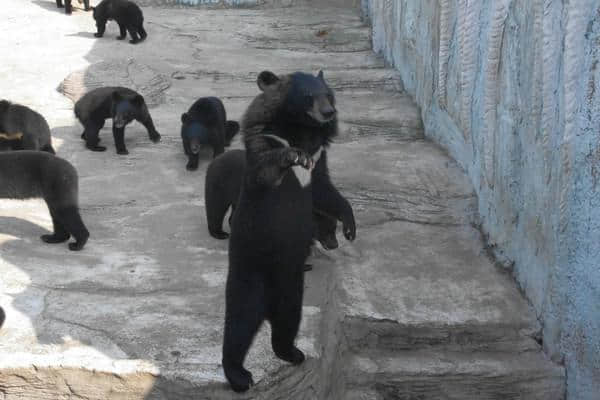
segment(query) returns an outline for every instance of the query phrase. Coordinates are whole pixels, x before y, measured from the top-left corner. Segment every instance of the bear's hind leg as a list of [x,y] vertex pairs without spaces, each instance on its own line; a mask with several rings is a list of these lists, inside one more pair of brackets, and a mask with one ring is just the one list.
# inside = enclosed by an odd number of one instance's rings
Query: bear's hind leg
[[86,122],[85,127],[84,133],[82,135],[86,142],[86,147],[91,150],[99,152],[100,151],[105,151],[106,147],[97,145],[100,141],[99,137],[99,133],[100,129],[104,126],[104,120],[100,123],[95,122],[91,121]]
[[64,1],[65,5],[65,13],[67,14],[71,14],[72,12],[72,7],[71,0],[66,0]]
[[42,235],[41,240],[45,242],[50,244],[61,243],[69,239],[70,235],[61,222],[56,211],[53,211],[51,208],[50,213],[52,218],[53,226],[53,231],[54,231],[52,235]]
[[283,279],[295,279],[291,289],[286,287],[279,288],[278,292],[274,294],[274,298],[270,305],[269,321],[271,325],[272,331],[271,341],[273,350],[278,358],[296,365],[302,363],[305,359],[304,353],[296,347],[294,343],[299,330],[301,320],[302,306],[303,278],[303,265],[298,271],[294,277],[287,277]]
[[137,29],[134,27],[131,26],[127,28],[127,30],[131,38],[131,39],[129,42],[129,43],[134,44],[136,44],[141,41],[138,34]]
[[89,237],[89,233],[82,220],[77,207],[71,206],[72,207],[67,207],[57,211],[57,217],[64,227],[74,238],[76,242],[69,243],[69,249],[73,251],[77,251],[82,249],[86,243]]
[[89,11],[90,9],[90,7],[89,0],[84,0],[84,7],[85,11]]
[[126,38],[127,32],[125,25],[118,23],[120,34],[116,39],[119,40],[123,40]]
[[137,29],[140,36],[140,40],[143,41],[147,37],[147,33],[143,27],[143,23],[140,23],[140,24]]
[[[205,195],[205,204],[208,228],[210,235],[217,239],[223,240],[228,238],[230,235],[222,230],[223,221],[226,213],[230,205],[223,195],[221,188],[207,187]],[[230,227],[231,225],[231,217],[230,219]]]
[[245,392],[254,384],[251,373],[243,367],[243,363],[256,333],[264,319],[265,303],[263,285],[258,276],[245,282],[239,277],[232,279],[229,275],[226,290],[226,310],[222,362],[225,375],[232,388],[236,392]]
[[63,0],[56,0],[56,3],[58,8],[62,8],[64,7],[62,1]]

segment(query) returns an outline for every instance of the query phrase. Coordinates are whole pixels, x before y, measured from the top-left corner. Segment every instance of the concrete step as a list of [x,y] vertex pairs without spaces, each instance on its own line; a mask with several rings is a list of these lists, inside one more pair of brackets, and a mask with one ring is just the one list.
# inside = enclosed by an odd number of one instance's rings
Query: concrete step
[[526,352],[517,354],[454,352],[423,350],[400,352],[390,355],[384,352],[363,354],[351,356],[347,363],[347,393],[345,398],[355,400],[361,399],[378,400],[390,399],[405,400],[559,400],[565,399],[564,373],[563,368],[552,363],[541,352]]
[[514,284],[509,274],[498,269],[485,252],[479,232],[469,225],[451,225],[409,222],[393,220],[365,227],[361,225],[360,238],[352,248],[345,248],[337,255],[344,254],[336,261],[339,266],[339,287],[343,329],[349,347],[355,351],[366,348],[394,350],[418,349],[433,346],[450,349],[517,352],[539,348],[535,340],[540,329],[532,310]]

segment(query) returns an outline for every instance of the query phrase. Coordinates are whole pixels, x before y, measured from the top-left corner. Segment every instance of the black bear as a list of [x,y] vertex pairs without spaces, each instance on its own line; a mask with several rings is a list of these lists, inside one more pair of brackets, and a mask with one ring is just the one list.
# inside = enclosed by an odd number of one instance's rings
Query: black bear
[[12,103],[6,100],[0,100],[0,147],[4,148],[7,147],[16,150],[42,150],[54,154],[55,150],[52,148],[50,129],[44,117],[35,111],[25,106]]
[[120,34],[117,38],[119,41],[125,39],[128,31],[131,38],[130,43],[135,44],[145,39],[147,34],[143,26],[143,14],[139,6],[133,2],[128,0],[102,0],[96,7],[92,7],[93,13],[93,18],[96,20],[97,32],[93,35],[98,38],[102,37],[105,31],[107,20],[115,20],[119,26]]
[[[67,14],[71,14],[72,12],[72,0],[64,0],[64,6],[66,15]],[[81,5],[82,1],[84,3],[85,11],[87,11],[90,9],[89,0],[78,0],[78,1]],[[63,6],[63,1],[61,0],[56,0],[56,3],[58,8],[62,8]]]
[[104,126],[105,119],[112,118],[112,128],[117,154],[128,154],[124,140],[124,134],[125,126],[133,120],[140,122],[147,130],[150,140],[156,143],[160,141],[161,136],[156,130],[143,97],[133,90],[122,87],[103,87],[89,91],[75,103],[74,111],[76,116],[84,127],[84,131],[80,137],[86,141],[86,147],[93,151],[105,151],[106,147],[98,145],[100,129]]
[[[206,172],[205,187],[205,204],[208,228],[210,235],[218,239],[227,239],[230,235],[222,230],[223,220],[228,208],[232,207],[232,216],[235,209],[243,181],[243,177],[246,163],[246,155],[244,150],[231,150],[215,158],[210,164]],[[337,239],[335,234],[337,226],[336,220],[314,210],[313,215],[315,228],[313,237],[321,243],[325,249],[334,249],[338,247]],[[229,223],[231,227],[231,216]]]
[[182,124],[181,135],[185,154],[188,156],[187,170],[195,170],[198,168],[200,145],[210,145],[213,149],[213,158],[224,152],[224,148],[230,145],[232,139],[239,130],[239,124],[234,121],[227,121],[225,108],[221,100],[215,97],[204,97],[197,100],[190,108],[187,113],[182,114],[181,119]]
[[45,243],[61,243],[73,236],[76,241],[68,245],[70,250],[81,250],[89,238],[89,233],[80,216],[78,206],[78,175],[76,169],[67,161],[46,152],[32,151],[0,152],[0,198],[17,199],[44,198],[49,209],[53,224],[54,234],[40,236]]
[[337,132],[337,123],[334,94],[327,85],[321,72],[316,76],[299,72],[279,77],[267,70],[258,75],[258,86],[263,92],[252,101],[242,120],[242,129],[246,151],[246,167],[241,191],[233,217],[229,245],[229,267],[226,285],[226,310],[222,361],[225,375],[234,391],[246,391],[253,383],[252,374],[242,366],[248,350],[258,329],[265,319],[270,322],[272,347],[277,357],[294,364],[302,363],[306,356],[294,344],[301,320],[305,261],[309,253],[313,235],[313,207],[326,214],[342,221],[344,234],[349,241],[355,239],[356,229],[352,208],[335,188],[329,179],[325,149]]
[[5,318],[5,313],[2,307],[0,307],[0,328],[1,328],[4,322]]

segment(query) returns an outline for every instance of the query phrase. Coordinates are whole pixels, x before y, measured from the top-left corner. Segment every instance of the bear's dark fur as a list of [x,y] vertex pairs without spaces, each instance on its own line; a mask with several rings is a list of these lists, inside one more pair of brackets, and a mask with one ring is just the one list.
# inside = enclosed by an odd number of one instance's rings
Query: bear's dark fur
[[[227,239],[230,235],[222,230],[223,220],[228,209],[232,207],[232,216],[235,209],[243,181],[244,170],[246,163],[246,155],[244,150],[231,150],[215,158],[207,168],[205,183],[205,204],[208,228],[210,235],[218,239]],[[325,249],[334,249],[338,247],[336,235],[337,221],[314,210],[313,214],[315,225],[313,237],[321,243]],[[229,223],[231,227],[231,216]]]
[[76,116],[84,127],[84,131],[80,137],[86,141],[86,147],[93,151],[105,151],[106,147],[98,145],[100,129],[104,126],[105,119],[112,118],[113,133],[117,154],[128,154],[124,140],[124,134],[125,126],[133,120],[140,122],[147,130],[150,140],[154,142],[160,141],[161,136],[156,130],[145,102],[142,96],[133,90],[122,87],[103,87],[92,90],[87,93],[76,102],[74,110]]
[[19,199],[44,198],[51,214],[54,230],[53,234],[40,236],[45,243],[59,243],[68,240],[71,235],[75,238],[75,242],[69,244],[69,250],[81,250],[87,241],[89,234],[80,216],[78,206],[78,175],[74,167],[67,161],[48,153],[36,151],[17,151],[0,153],[0,198]]
[[4,322],[5,318],[5,313],[2,307],[0,307],[0,328],[1,328]]
[[116,38],[119,40],[124,40],[128,31],[131,38],[130,43],[135,44],[145,39],[147,34],[143,26],[144,19],[142,11],[138,5],[131,1],[127,0],[102,0],[96,7],[92,7],[93,12],[93,16],[96,22],[97,30],[94,36],[98,38],[102,37],[105,31],[107,20],[115,20],[119,27],[121,35]]
[[8,147],[14,150],[40,150],[55,154],[55,151],[51,144],[51,138],[50,129],[44,117],[35,111],[25,106],[12,103],[6,100],[0,100],[0,147],[4,148]]
[[240,197],[233,217],[229,245],[229,268],[226,286],[226,308],[223,350],[223,368],[233,391],[246,391],[252,384],[252,374],[242,366],[247,352],[259,327],[265,319],[270,322],[272,347],[278,357],[294,364],[300,364],[306,357],[294,344],[301,318],[304,283],[304,265],[310,249],[313,233],[313,206],[326,214],[342,220],[344,234],[351,241],[355,236],[355,224],[352,208],[333,186],[328,175],[325,149],[337,132],[337,123],[334,97],[321,72],[317,77],[300,72],[280,77],[265,70],[258,76],[258,85],[263,92],[252,101],[243,118],[242,127],[246,149],[246,167]]
[[[64,0],[64,6],[66,15],[67,14],[71,14],[72,12],[72,0]],[[89,0],[78,0],[79,4],[83,3],[86,11],[90,10]],[[63,1],[61,0],[56,0],[56,3],[58,8],[62,8],[63,6]]]
[[232,139],[239,130],[239,124],[234,121],[227,121],[225,108],[221,100],[215,97],[204,97],[197,100],[190,108],[187,113],[182,114],[181,119],[182,124],[181,135],[185,154],[188,155],[188,162],[186,166],[187,170],[195,170],[198,168],[199,152],[202,145],[210,145],[213,149],[213,157],[223,153],[225,147],[229,146]]

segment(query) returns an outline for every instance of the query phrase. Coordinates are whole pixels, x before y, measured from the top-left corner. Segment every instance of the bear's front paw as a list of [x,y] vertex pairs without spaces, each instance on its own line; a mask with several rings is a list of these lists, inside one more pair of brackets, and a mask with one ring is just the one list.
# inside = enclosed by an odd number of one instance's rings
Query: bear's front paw
[[94,146],[88,145],[89,146],[85,146],[92,151],[99,152],[107,151],[105,146],[101,146],[95,145]]
[[343,233],[346,239],[350,241],[353,241],[356,237],[356,226],[355,222],[354,217],[353,215],[348,215],[350,216],[345,217],[342,222],[343,226]]
[[132,39],[128,42],[131,44],[136,44],[140,42],[140,40],[139,39],[135,40],[137,39]]
[[252,375],[249,371],[242,367],[243,368],[224,368],[226,377],[230,384],[232,389],[236,392],[244,392],[248,390],[254,383]]
[[69,243],[68,246],[69,250],[74,251],[79,251],[83,249],[85,243],[81,242],[71,242],[73,243]]
[[122,155],[128,155],[129,153],[127,149],[118,149],[117,152],[117,154]]
[[96,38],[100,38],[104,35],[99,33],[98,33],[94,33],[94,35]]
[[161,138],[161,135],[157,133],[150,135],[150,137],[151,141],[155,143],[156,143],[160,142]]
[[63,235],[59,235],[54,234],[50,235],[43,235],[39,238],[43,241],[50,244],[61,243],[69,239],[70,235],[69,234]]
[[222,231],[209,231],[210,235],[217,239],[222,240],[229,238],[230,235],[228,233],[221,230]]
[[186,166],[186,169],[189,171],[194,171],[198,169],[198,162],[196,161],[189,161]]
[[305,360],[305,356],[303,352],[294,346],[290,350],[283,352],[276,352],[277,357],[294,365],[300,364]]
[[125,36],[117,36],[116,39],[119,40],[123,40],[127,37]]

